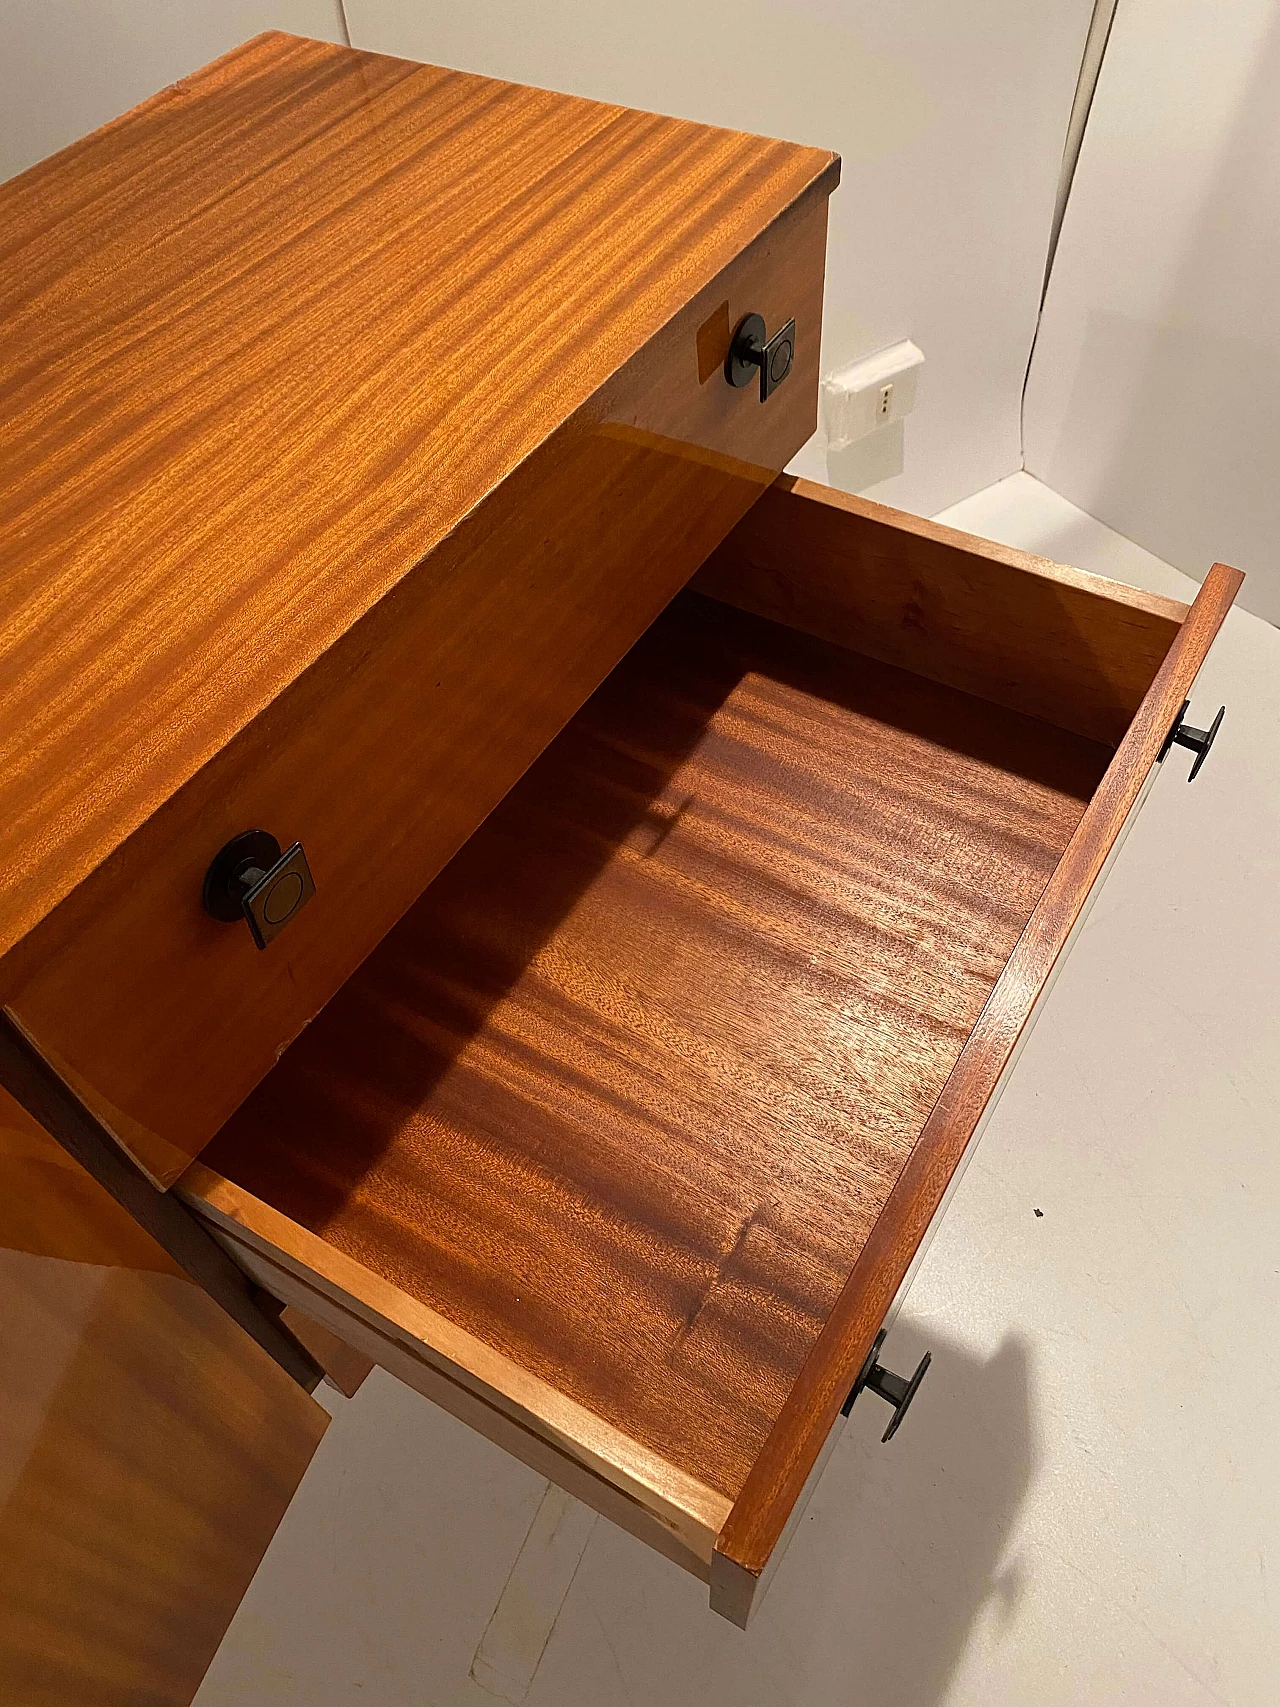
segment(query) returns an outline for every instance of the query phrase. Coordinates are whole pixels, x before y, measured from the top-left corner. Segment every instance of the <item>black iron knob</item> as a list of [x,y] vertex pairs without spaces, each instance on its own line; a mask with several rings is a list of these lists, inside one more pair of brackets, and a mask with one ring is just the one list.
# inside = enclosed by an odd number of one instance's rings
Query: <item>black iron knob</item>
[[761,403],[765,402],[772,393],[789,375],[793,364],[795,340],[795,321],[791,319],[769,339],[765,339],[766,325],[760,314],[750,313],[740,322],[733,336],[725,365],[726,378],[732,387],[746,386],[758,371]]
[[1208,729],[1204,730],[1191,727],[1184,720],[1190,704],[1190,700],[1184,700],[1182,707],[1158,755],[1158,762],[1162,762],[1174,744],[1182,745],[1196,753],[1196,757],[1191,767],[1187,780],[1191,781],[1195,779],[1209,752],[1225,714],[1225,706],[1221,708]]
[[908,1409],[931,1363],[931,1353],[926,1352],[912,1376],[904,1377],[883,1368],[877,1359],[886,1336],[883,1328],[878,1334],[859,1374],[842,1408],[842,1414],[848,1416],[856,1399],[865,1388],[895,1407],[881,1442],[886,1443],[893,1437]]
[[205,876],[202,899],[205,910],[224,923],[245,918],[257,947],[264,950],[316,892],[302,845],[296,842],[282,854],[277,838],[262,830],[249,830],[233,838],[216,855]]

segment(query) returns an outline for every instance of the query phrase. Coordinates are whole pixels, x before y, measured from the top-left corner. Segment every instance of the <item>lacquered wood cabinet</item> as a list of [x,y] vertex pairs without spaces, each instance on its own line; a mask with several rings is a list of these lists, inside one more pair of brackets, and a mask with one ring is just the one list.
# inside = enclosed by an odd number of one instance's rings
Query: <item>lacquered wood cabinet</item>
[[[317,1360],[333,1345],[387,1368],[709,1583],[711,1606],[743,1625],[838,1429],[842,1406],[1173,729],[1241,577],[1218,565],[1190,608],[782,476],[815,424],[826,210],[839,162],[826,153],[274,35],[261,38],[6,187],[6,518],[18,547],[6,566],[0,993],[25,1104],[111,1171],[128,1164],[134,1213],[160,1202],[250,1333],[288,1359],[290,1315]],[[267,1331],[209,1258],[209,1235],[275,1306]]]
[[[7,186],[7,522],[22,543],[11,606],[12,751],[5,788],[1,989],[16,1020],[158,1184],[174,1179],[814,430],[827,200],[838,164],[824,153],[277,35],[262,38]],[[217,848],[252,826],[305,849],[316,891],[270,956],[201,908],[201,881]],[[722,379],[732,321],[750,312],[797,327],[793,371],[765,403]]]

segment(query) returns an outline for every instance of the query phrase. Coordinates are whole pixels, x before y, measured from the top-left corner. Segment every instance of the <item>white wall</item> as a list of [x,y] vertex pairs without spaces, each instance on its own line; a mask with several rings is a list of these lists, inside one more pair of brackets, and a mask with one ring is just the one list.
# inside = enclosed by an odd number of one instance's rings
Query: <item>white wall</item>
[[[1019,402],[1035,318],[1062,147],[1092,0],[723,0],[405,0],[346,0],[352,40],[360,46],[832,147],[844,156],[844,181],[833,202],[823,357],[824,372],[910,336],[927,354],[915,411],[906,424],[906,473],[875,487],[877,497],[928,514],[1020,468]],[[258,30],[273,26],[336,39],[338,0],[0,0],[0,176],[25,166]],[[842,485],[862,484],[848,457],[830,462],[817,440],[797,460],[801,471]]]
[[7,179],[264,29],[275,28],[329,40],[342,40],[340,0],[0,0],[0,179]]
[[1215,558],[1247,571],[1243,606],[1280,623],[1280,139],[1280,2],[1239,0],[1210,6],[1199,0],[1120,0],[1066,215],[1028,389],[1025,438],[1028,470],[1091,514],[1200,580]]
[[[633,0],[627,5],[574,0],[346,0],[353,42],[362,46],[833,148],[844,156],[843,182],[833,201],[822,367],[825,372],[909,336],[927,355],[914,414],[906,424],[906,473],[873,488],[885,500],[927,514],[1021,467],[1019,402],[1037,309],[1062,146],[1092,8],[1091,0],[669,0]],[[842,469],[815,443],[797,460],[800,471],[841,484]]]

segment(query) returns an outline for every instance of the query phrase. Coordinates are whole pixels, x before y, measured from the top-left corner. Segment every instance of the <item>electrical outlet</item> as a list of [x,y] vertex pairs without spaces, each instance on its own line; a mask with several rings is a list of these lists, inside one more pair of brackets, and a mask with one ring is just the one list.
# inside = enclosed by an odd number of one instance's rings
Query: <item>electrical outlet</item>
[[911,341],[903,341],[827,376],[822,385],[822,421],[830,450],[838,452],[847,445],[868,435],[901,425],[914,406],[919,371],[925,357]]

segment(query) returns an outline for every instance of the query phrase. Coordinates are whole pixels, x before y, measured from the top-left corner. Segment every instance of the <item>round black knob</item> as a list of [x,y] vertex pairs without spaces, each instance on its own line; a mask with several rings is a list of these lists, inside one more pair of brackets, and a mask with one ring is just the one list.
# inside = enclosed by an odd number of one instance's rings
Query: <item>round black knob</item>
[[1184,720],[1190,704],[1190,700],[1184,700],[1182,707],[1158,755],[1158,760],[1162,762],[1174,744],[1184,746],[1197,754],[1186,780],[1191,781],[1195,779],[1209,752],[1225,714],[1225,706],[1221,708],[1209,728],[1205,730],[1190,727]]
[[725,378],[734,387],[746,386],[758,373],[760,386],[760,399],[763,403],[786,378],[792,369],[795,344],[795,322],[791,319],[767,341],[765,320],[758,313],[750,313],[741,320],[733,335],[725,365]]
[[897,1431],[931,1363],[931,1353],[926,1352],[912,1376],[904,1377],[883,1368],[877,1359],[887,1334],[883,1328],[877,1335],[872,1347],[842,1409],[844,1415],[848,1415],[854,1402],[864,1389],[873,1392],[895,1408],[882,1437],[882,1443],[887,1443]]
[[214,858],[204,878],[202,901],[207,912],[224,923],[244,919],[258,948],[265,949],[311,898],[316,890],[302,846],[296,842],[282,853],[277,838],[261,830],[249,830],[231,839]]
[[729,384],[736,388],[744,387],[755,378],[760,369],[766,330],[764,318],[754,312],[743,317],[733,335],[725,365],[725,376]]
[[205,910],[222,922],[234,922],[244,917],[244,897],[281,858],[281,846],[276,838],[263,830],[249,830],[236,836],[221,849],[210,864],[204,880],[202,899]]

